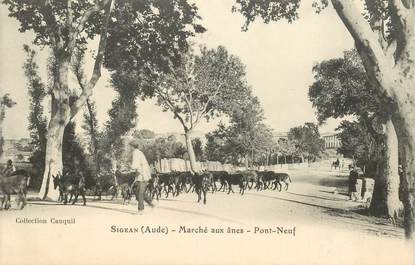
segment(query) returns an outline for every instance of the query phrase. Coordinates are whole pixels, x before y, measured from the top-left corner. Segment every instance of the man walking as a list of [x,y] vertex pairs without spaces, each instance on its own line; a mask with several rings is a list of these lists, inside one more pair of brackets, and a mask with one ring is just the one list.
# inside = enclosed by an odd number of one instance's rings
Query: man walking
[[142,212],[144,209],[144,200],[152,207],[154,207],[153,202],[152,204],[151,199],[147,193],[145,193],[146,188],[151,177],[151,170],[146,158],[143,153],[139,149],[138,142],[131,137],[129,137],[128,140],[131,152],[131,172],[135,173],[135,178],[134,182],[132,186],[136,185],[136,198],[138,201],[138,213]]

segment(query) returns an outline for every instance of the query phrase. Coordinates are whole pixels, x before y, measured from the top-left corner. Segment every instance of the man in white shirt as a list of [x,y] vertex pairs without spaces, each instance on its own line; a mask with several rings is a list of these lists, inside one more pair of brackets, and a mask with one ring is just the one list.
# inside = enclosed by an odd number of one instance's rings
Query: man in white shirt
[[147,160],[145,156],[139,149],[138,143],[133,137],[129,137],[125,140],[127,140],[130,147],[131,155],[131,161],[130,168],[131,172],[135,173],[135,179],[133,185],[135,184],[137,188],[136,191],[136,198],[138,201],[138,211],[141,212],[144,208],[144,201],[146,201],[151,207],[155,207],[154,206],[151,199],[147,193],[145,193],[146,188],[151,177],[151,170]]

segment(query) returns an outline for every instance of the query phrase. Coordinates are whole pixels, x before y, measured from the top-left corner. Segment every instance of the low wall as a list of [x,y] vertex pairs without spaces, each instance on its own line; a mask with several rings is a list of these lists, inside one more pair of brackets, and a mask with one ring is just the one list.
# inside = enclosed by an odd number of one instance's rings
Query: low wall
[[[169,159],[162,159],[157,163],[154,164],[154,166],[158,172],[164,173],[168,173],[174,171],[179,172],[183,172],[190,171],[190,161],[182,159],[176,158],[171,158]],[[223,164],[217,161],[206,161],[202,162],[196,162],[196,170],[199,171],[207,170],[208,171],[225,171],[230,172],[240,170],[246,170],[246,167],[241,167],[235,166],[231,164]],[[266,171],[285,172],[289,170],[300,168],[308,168],[310,164],[306,163],[298,163],[294,164],[283,164],[264,166],[260,166],[255,169],[262,171]]]

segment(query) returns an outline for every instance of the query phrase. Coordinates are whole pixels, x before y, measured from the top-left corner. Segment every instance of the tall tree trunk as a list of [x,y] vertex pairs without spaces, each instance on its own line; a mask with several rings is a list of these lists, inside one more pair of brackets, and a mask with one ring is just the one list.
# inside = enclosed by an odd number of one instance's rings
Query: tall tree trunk
[[385,125],[385,145],[384,156],[382,160],[383,167],[379,170],[378,178],[376,179],[373,197],[370,208],[373,213],[377,215],[395,218],[397,217],[399,212],[402,208],[402,204],[399,199],[399,185],[398,162],[398,138],[393,124],[391,119],[388,119]]
[[63,138],[65,127],[70,122],[71,114],[68,91],[68,78],[69,59],[65,60],[63,59],[61,63],[57,64],[59,68],[57,74],[59,79],[55,80],[54,89],[52,93],[51,110],[51,119],[48,127],[46,147],[45,158],[45,167],[41,188],[38,195],[40,198],[45,199],[58,200],[59,194],[58,190],[53,187],[53,177],[62,174],[63,169],[62,152]]
[[388,119],[385,128],[386,143],[385,158],[385,169],[383,170],[385,175],[385,187],[386,191],[385,195],[387,209],[387,213],[389,217],[397,217],[399,210],[402,209],[402,205],[399,199],[399,176],[398,169],[399,165],[398,158],[398,140],[394,125],[390,119]]
[[399,144],[404,150],[404,164],[403,162],[404,173],[402,186],[403,192],[403,201],[405,216],[405,233],[407,238],[413,240],[412,242],[415,246],[415,213],[414,209],[415,197],[415,106],[415,93],[414,89],[415,79],[415,18],[414,14],[414,2],[390,1],[394,8],[391,12],[397,17],[396,21],[400,27],[396,33],[399,37],[390,45],[385,45],[386,41],[379,38],[380,34],[372,29],[359,10],[352,1],[340,0],[331,0],[333,6],[353,38],[369,79],[373,86],[379,88],[380,92],[385,94],[391,98],[396,107],[395,117],[393,119],[398,136]]
[[270,155],[267,151],[266,156],[266,166],[270,165],[269,164],[269,159]]
[[57,112],[51,120],[49,124],[47,136],[46,152],[45,157],[45,168],[41,188],[39,192],[39,198],[46,199],[57,200],[59,196],[58,190],[53,188],[53,176],[57,176],[58,174],[62,174],[63,167],[62,156],[62,152],[63,136],[65,128],[67,124],[66,120],[69,121],[69,117],[65,117],[61,112]]
[[0,160],[3,154],[3,147],[4,141],[2,131],[3,122],[4,118],[5,107],[1,102],[0,105]]
[[196,172],[196,158],[193,147],[191,139],[191,135],[192,131],[190,130],[185,130],[185,137],[187,149],[188,154],[190,163],[191,169],[193,172]]
[[98,154],[98,147],[97,130],[97,126],[95,122],[96,120],[96,114],[94,111],[91,101],[88,99],[86,100],[86,104],[88,111],[89,115],[87,119],[88,124],[89,128],[89,131],[91,139],[91,147],[93,154],[93,155],[95,162],[96,168],[96,172],[99,173],[100,171],[100,164]]
[[[400,118],[395,124],[398,124],[396,128],[398,133],[399,147],[402,150],[403,158],[402,164],[403,168],[403,175],[401,179],[402,195],[402,201],[404,208],[404,224],[406,237],[409,239],[415,240],[415,212],[414,208],[415,204],[415,125],[415,106],[412,105],[411,113],[406,112],[410,109],[409,103],[407,106],[401,106],[405,114],[405,118]],[[415,246],[415,241],[413,241],[413,242]]]

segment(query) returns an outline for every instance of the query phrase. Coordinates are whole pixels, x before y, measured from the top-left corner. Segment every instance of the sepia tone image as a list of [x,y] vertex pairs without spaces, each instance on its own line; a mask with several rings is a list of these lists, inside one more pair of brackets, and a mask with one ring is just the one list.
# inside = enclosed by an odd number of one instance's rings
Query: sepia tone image
[[0,264],[325,264],[415,264],[415,0],[17,0],[0,0]]

